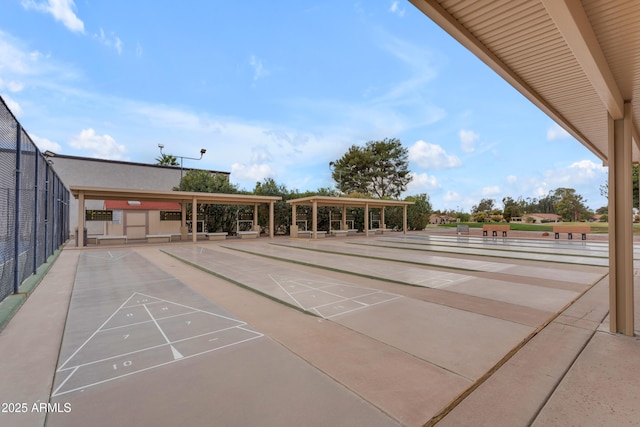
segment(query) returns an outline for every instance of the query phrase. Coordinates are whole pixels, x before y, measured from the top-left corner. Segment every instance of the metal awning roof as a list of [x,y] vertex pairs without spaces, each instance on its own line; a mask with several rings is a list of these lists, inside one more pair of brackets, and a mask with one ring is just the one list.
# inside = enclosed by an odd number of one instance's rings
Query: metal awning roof
[[302,198],[290,200],[286,203],[300,205],[312,205],[315,200],[318,206],[338,206],[361,207],[368,205],[369,208],[374,208],[396,206],[404,206],[413,205],[415,202],[393,200],[373,199],[355,198],[320,196],[311,196]]
[[199,204],[218,204],[241,205],[249,205],[257,203],[269,203],[282,200],[280,196],[264,196],[233,194],[217,193],[186,192],[182,191],[163,191],[153,190],[92,187],[71,186],[70,189],[72,196],[77,199],[81,193],[85,200],[126,200],[149,201],[176,201],[180,202],[184,200],[190,201],[195,198]]
[[[640,0],[605,0],[409,0],[419,9],[478,57],[603,161],[608,163],[608,114],[615,120],[623,118],[624,103],[640,97]],[[640,123],[640,107],[633,106],[633,162],[640,161],[639,141],[636,123]]]

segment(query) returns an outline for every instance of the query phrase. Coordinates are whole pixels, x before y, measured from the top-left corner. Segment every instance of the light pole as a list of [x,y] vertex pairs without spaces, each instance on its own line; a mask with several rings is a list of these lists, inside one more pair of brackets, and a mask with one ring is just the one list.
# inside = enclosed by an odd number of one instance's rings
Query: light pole
[[[181,173],[179,187],[180,191],[182,191],[183,166],[183,160],[185,159],[196,160],[201,160],[206,152],[206,149],[202,148],[200,151],[200,158],[182,156],[174,155],[167,154],[167,156],[172,156],[178,158],[180,158],[180,171]],[[158,146],[162,155],[165,155],[162,150],[163,150],[164,146],[163,144],[158,144]]]

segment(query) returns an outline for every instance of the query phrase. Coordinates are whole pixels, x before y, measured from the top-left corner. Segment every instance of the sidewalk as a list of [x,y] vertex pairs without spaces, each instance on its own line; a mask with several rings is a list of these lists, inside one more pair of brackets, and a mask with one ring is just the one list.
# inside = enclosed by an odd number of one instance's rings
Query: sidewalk
[[[470,378],[441,370],[426,359],[432,358],[432,349],[395,339],[383,331],[369,331],[367,317],[340,317],[340,323],[310,316],[173,259],[154,246],[125,248],[126,253],[134,254],[152,275],[146,282],[125,283],[117,277],[127,271],[114,271],[100,292],[117,295],[112,304],[120,304],[119,298],[142,286],[154,291],[187,285],[181,295],[198,305],[198,298],[189,296],[194,291],[204,299],[202,308],[211,311],[211,302],[266,336],[267,341],[254,341],[258,347],[240,346],[237,353],[227,352],[228,356],[255,366],[254,374],[266,372],[293,356],[303,364],[287,362],[328,393],[322,401],[339,391],[342,403],[349,401],[371,423],[382,425],[507,426],[601,426],[636,425],[639,418],[640,382],[634,377],[640,368],[640,339],[608,333],[608,276],[598,282],[572,304],[501,355],[494,367],[475,378],[479,365],[458,368]],[[86,423],[97,425],[89,418],[119,411],[103,422],[127,421],[138,424],[167,425],[177,411],[183,411],[186,400],[176,401],[174,409],[166,396],[194,395],[190,411],[202,418],[183,418],[189,425],[210,425],[212,420],[203,415],[197,395],[218,393],[222,371],[207,384],[208,390],[202,394],[202,370],[224,362],[216,352],[125,378],[50,400],[53,389],[74,281],[74,298],[86,298],[90,289],[77,286],[98,285],[92,275],[77,276],[83,254],[95,256],[103,250],[68,250],[63,251],[47,275],[0,335],[2,380],[0,384],[0,426],[55,426],[83,416]],[[456,301],[442,291],[391,284],[378,284],[380,293],[400,292],[406,303],[391,303],[368,315],[400,318],[389,310],[394,307],[427,307],[417,301],[438,301],[445,313],[451,303],[472,311],[477,297],[458,295]],[[268,407],[239,407],[238,411],[255,415],[257,420],[288,420],[293,411],[302,416],[318,411],[314,425],[322,425],[323,408],[338,408],[339,403],[315,407],[311,393],[318,387],[299,390],[300,407],[292,407],[286,399],[272,400]],[[313,278],[318,270],[259,258],[249,254],[238,255],[213,244],[203,243],[200,250],[213,250],[220,256],[239,256],[246,260],[240,271],[247,279],[264,274],[256,267],[264,263],[283,277],[295,270]],[[251,388],[267,393],[273,389],[273,382],[257,383],[255,374],[240,385],[229,378],[238,397],[226,393],[229,408],[244,402],[258,403],[251,398]],[[321,273],[335,281],[347,280],[354,286],[375,286],[370,278],[353,279],[338,272]],[[260,367],[250,360],[260,354],[269,354],[276,365]],[[525,330],[522,325],[488,322],[512,333]],[[488,313],[509,307],[504,302],[496,301],[482,308]],[[534,309],[528,315],[503,313],[505,318],[533,319]],[[346,422],[350,415],[341,413],[337,418],[325,418],[326,423]],[[139,396],[145,388],[155,392],[153,400]],[[226,408],[227,423],[232,423],[237,412]],[[484,352],[480,359],[495,353],[495,348],[485,347]],[[636,311],[640,305],[640,290],[636,282]],[[640,329],[640,313],[636,312],[636,334]],[[76,335],[80,343],[90,334],[85,332]],[[464,343],[452,343],[450,348],[464,348]],[[292,376],[289,388],[299,387]],[[438,360],[447,360],[446,354],[437,354]],[[287,371],[280,371],[278,377],[283,379]],[[105,314],[114,310],[104,305]],[[478,286],[487,280],[479,278]]]

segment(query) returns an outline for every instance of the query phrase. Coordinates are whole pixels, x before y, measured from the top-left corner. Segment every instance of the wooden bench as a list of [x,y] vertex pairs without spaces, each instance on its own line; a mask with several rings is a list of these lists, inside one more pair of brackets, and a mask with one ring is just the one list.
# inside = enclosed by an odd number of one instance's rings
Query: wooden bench
[[483,224],[483,236],[487,236],[489,231],[492,232],[492,236],[497,236],[497,234],[500,230],[502,232],[502,236],[505,237],[507,236],[507,232],[511,229],[509,224]]
[[572,233],[580,233],[582,236],[582,240],[586,240],[586,235],[591,232],[591,227],[588,225],[553,225],[553,231],[555,235],[555,239],[559,239],[560,233],[568,233],[568,239],[572,239]]
[[147,242],[150,243],[166,243],[171,242],[171,234],[155,234],[153,235],[146,235]]
[[256,231],[240,231],[236,234],[242,239],[257,238],[259,233]]
[[225,240],[228,234],[227,232],[214,232],[212,233],[207,233],[205,234],[208,240]]
[[126,244],[127,242],[127,236],[121,235],[102,235],[100,236],[96,236],[96,241],[98,245],[107,244]]

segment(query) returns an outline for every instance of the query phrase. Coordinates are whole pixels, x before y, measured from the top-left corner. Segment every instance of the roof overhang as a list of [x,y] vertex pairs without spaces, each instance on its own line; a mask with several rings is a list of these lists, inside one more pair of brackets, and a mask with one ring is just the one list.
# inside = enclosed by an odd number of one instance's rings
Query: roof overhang
[[324,196],[311,196],[297,199],[289,200],[286,203],[298,205],[311,205],[315,202],[319,206],[337,206],[360,207],[378,208],[383,207],[414,205],[414,202],[393,200],[355,198],[348,198]]
[[135,189],[105,188],[95,187],[71,186],[70,191],[74,198],[78,199],[81,194],[85,200],[126,200],[149,201],[175,201],[179,202],[196,200],[201,204],[251,205],[258,203],[271,203],[283,199],[278,196],[263,196],[219,193],[186,192],[182,191],[166,191]]
[[[610,117],[615,120],[623,118],[625,102],[640,98],[640,32],[640,2],[633,0],[606,2],[598,0],[496,0],[488,1],[466,0],[409,0],[419,9],[479,58],[604,162],[609,160],[608,121]],[[634,146],[632,156],[634,163],[640,160],[639,139],[636,123],[640,123],[640,107],[632,106]]]

